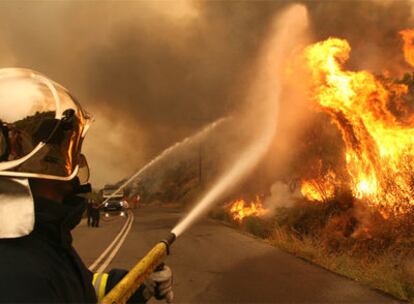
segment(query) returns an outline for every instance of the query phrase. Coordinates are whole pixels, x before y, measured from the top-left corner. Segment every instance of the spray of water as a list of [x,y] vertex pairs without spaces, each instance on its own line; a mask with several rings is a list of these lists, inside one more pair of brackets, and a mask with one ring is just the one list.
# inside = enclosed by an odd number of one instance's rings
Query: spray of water
[[202,138],[208,134],[213,130],[226,121],[230,119],[229,117],[225,118],[221,118],[208,125],[200,131],[193,135],[188,137],[181,141],[174,144],[165,150],[149,162],[143,167],[139,170],[127,180],[115,191],[100,204],[100,208],[102,206],[131,183],[137,179],[149,169],[156,164],[168,156],[177,149],[182,146],[189,144],[196,139]]
[[177,237],[180,235],[200,217],[205,214],[220,197],[230,188],[241,181],[258,163],[267,151],[275,135],[277,125],[278,105],[278,101],[281,91],[279,77],[280,76],[282,63],[287,54],[293,47],[297,46],[297,41],[303,34],[307,27],[307,9],[302,5],[293,5],[280,14],[275,17],[268,41],[264,47],[258,63],[258,72],[252,87],[248,100],[253,108],[253,111],[257,117],[256,121],[260,121],[258,128],[258,133],[254,140],[227,169],[190,212],[172,231]]

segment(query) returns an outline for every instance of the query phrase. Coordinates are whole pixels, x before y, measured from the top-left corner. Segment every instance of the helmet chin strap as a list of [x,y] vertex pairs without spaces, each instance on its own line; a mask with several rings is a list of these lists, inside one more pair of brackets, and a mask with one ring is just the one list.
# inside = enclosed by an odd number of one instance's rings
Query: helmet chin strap
[[34,203],[28,180],[27,178],[18,178],[0,177],[0,239],[9,238],[16,238],[25,236],[29,234],[33,231],[35,219],[34,214]]
[[82,184],[81,185],[80,181],[78,177],[76,177],[72,180],[72,184],[74,191],[73,191],[75,195],[78,194],[84,194],[92,192],[92,187],[90,183]]

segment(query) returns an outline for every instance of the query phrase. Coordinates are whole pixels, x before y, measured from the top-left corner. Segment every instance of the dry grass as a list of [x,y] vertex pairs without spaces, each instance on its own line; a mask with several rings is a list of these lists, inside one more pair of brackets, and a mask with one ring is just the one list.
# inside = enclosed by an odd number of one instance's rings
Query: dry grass
[[304,259],[308,260],[329,270],[352,279],[373,288],[383,291],[392,295],[397,298],[414,302],[414,296],[412,288],[413,283],[412,279],[405,272],[403,268],[397,266],[402,266],[403,261],[398,262],[399,257],[395,256],[392,252],[386,252],[379,256],[367,258],[355,257],[346,252],[328,253],[322,249],[323,245],[320,240],[310,237],[299,238],[281,229],[276,229],[269,240],[271,244]]
[[378,289],[390,294],[399,299],[414,302],[414,240],[412,220],[414,212],[396,216],[389,215],[385,218],[379,210],[365,208],[359,205],[345,204],[338,200],[334,200],[322,204],[314,205],[300,201],[296,207],[287,209],[280,209],[270,218],[259,218],[255,217],[247,218],[242,224],[232,221],[224,210],[216,209],[210,214],[213,218],[228,222],[239,229],[266,240],[271,244],[332,271],[362,283],[373,288]]

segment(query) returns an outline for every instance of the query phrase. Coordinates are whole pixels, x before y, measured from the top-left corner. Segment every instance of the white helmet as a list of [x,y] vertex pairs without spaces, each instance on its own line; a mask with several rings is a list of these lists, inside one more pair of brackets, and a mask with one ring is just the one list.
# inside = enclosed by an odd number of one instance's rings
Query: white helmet
[[0,69],[0,176],[35,178],[62,180],[71,180],[77,175],[80,167],[86,165],[84,158],[80,153],[82,142],[91,122],[90,116],[84,111],[74,97],[64,88],[43,75],[32,70],[17,68]]
[[79,176],[82,183],[86,182],[89,177],[89,170],[85,159],[81,152],[82,143],[91,122],[91,117],[84,111],[76,100],[65,88],[39,73],[28,69],[16,68],[0,69],[0,218],[0,238],[9,237],[17,237],[26,235],[32,231],[34,222],[33,200],[27,178],[36,178],[69,181]]

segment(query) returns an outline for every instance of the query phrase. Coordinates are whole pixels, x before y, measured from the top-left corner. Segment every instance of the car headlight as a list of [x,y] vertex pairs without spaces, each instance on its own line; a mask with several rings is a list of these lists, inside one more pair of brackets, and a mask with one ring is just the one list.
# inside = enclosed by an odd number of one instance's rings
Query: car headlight
[[107,207],[108,205],[108,203],[105,203],[104,206]]

